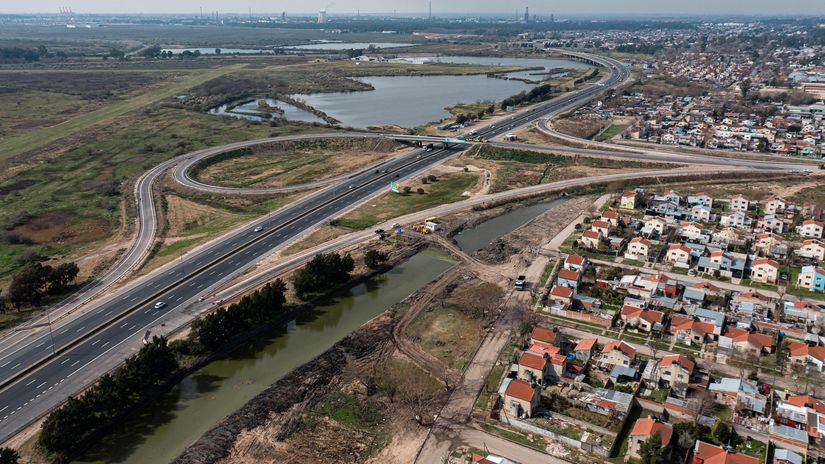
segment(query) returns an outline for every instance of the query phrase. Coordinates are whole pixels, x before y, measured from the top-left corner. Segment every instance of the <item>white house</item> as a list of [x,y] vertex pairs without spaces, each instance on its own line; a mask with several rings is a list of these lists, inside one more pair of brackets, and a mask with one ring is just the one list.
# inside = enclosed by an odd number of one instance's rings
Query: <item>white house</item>
[[742,195],[733,195],[730,199],[730,210],[746,212],[749,207],[749,200]]
[[801,247],[797,250],[797,254],[804,257],[812,258],[818,261],[822,261],[825,260],[825,244],[818,240],[813,239],[809,239],[804,241]]
[[627,259],[643,261],[647,261],[652,244],[649,240],[639,237],[635,237],[628,244],[624,257]]
[[776,261],[766,258],[759,258],[754,260],[751,266],[751,280],[763,283],[776,283],[779,270],[779,265]]
[[668,263],[675,264],[679,263],[684,264],[689,264],[691,259],[691,250],[686,246],[682,244],[672,244],[668,249],[666,256],[666,260]]
[[711,220],[711,211],[710,207],[702,205],[696,205],[691,208],[691,218],[693,221],[708,222]]
[[620,204],[621,208],[630,209],[635,209],[638,198],[639,195],[637,191],[627,191],[622,194],[622,196],[620,200]]
[[709,208],[713,208],[713,198],[705,192],[701,192],[694,195],[689,195],[687,201],[688,205],[701,205]]
[[765,214],[774,214],[780,211],[784,211],[787,206],[787,202],[783,199],[779,197],[773,197],[766,200],[765,205]]
[[807,220],[803,221],[802,225],[797,227],[797,230],[799,234],[805,237],[812,238],[822,238],[823,234],[823,230],[825,226],[822,222],[812,219]]

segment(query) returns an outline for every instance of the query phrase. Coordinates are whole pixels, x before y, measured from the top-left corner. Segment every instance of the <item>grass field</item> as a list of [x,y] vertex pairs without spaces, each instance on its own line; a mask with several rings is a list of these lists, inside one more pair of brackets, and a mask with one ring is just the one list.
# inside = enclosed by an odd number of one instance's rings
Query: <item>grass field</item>
[[419,340],[419,343],[423,349],[449,366],[462,371],[480,341],[481,333],[481,325],[478,320],[472,318],[454,309],[437,306],[419,315],[408,328],[407,334],[410,338]]
[[[356,230],[364,229],[391,218],[427,209],[443,204],[455,202],[465,198],[462,194],[467,191],[473,191],[478,182],[478,177],[473,174],[455,174],[426,185],[416,184],[412,181],[407,182],[414,190],[408,194],[387,193],[345,215],[341,218],[334,220],[332,224]],[[427,191],[423,194],[415,193],[419,185]]]
[[105,106],[95,111],[77,116],[59,124],[28,133],[15,136],[0,142],[0,160],[11,158],[80,131],[87,130],[98,124],[112,121],[116,118],[182,92],[190,88],[228,73],[239,70],[239,66],[227,66],[214,69],[202,70],[196,73],[189,74],[171,83],[149,89],[135,96]]
[[327,178],[353,171],[391,156],[402,146],[387,140],[340,139],[336,140],[326,139],[312,141],[282,142],[255,147],[228,153],[214,163],[206,166],[197,172],[197,178],[208,183],[236,187],[274,187],[294,185]]
[[623,131],[628,127],[628,124],[616,124],[614,123],[609,126],[603,131],[595,137],[595,140],[600,142],[604,141],[609,140]]

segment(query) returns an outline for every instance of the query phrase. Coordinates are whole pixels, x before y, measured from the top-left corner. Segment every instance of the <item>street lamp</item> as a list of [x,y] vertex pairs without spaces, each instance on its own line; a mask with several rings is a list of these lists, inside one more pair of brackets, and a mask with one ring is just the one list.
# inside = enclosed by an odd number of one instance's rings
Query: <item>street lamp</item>
[[52,356],[54,357],[55,355],[55,345],[53,336],[51,323],[50,318],[50,311],[47,310],[47,322],[50,341],[51,347]]

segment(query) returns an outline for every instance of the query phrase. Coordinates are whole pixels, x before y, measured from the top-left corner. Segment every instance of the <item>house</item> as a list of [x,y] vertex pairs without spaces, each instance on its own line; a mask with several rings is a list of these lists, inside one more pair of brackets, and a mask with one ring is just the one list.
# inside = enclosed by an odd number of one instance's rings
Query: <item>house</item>
[[600,367],[611,369],[615,366],[629,366],[635,361],[636,349],[623,341],[610,341],[603,348],[598,363]]
[[591,230],[598,232],[604,237],[609,236],[612,228],[609,222],[602,220],[595,220],[591,226]]
[[763,252],[764,254],[768,254],[772,248],[776,246],[781,243],[781,239],[773,233],[760,233],[755,236],[752,246],[754,250],[758,250]]
[[721,250],[715,250],[710,253],[710,256],[701,256],[697,262],[696,269],[698,272],[703,273],[731,278],[742,278],[744,275],[747,256],[743,254],[726,252]]
[[698,241],[704,238],[704,227],[700,224],[693,222],[682,222],[680,225],[679,235],[689,240],[694,241]]
[[714,339],[714,325],[712,324],[695,320],[691,317],[679,315],[672,315],[669,332],[675,336],[677,340],[689,345],[702,345],[709,340]]
[[618,227],[619,225],[623,223],[623,219],[621,215],[617,212],[613,210],[607,210],[602,212],[601,220],[608,222],[612,228]]
[[556,281],[557,285],[568,287],[574,289],[578,289],[581,282],[581,275],[578,271],[565,269],[561,269],[558,273]]
[[691,208],[690,213],[691,220],[701,222],[709,222],[711,219],[712,212],[710,207],[702,205],[696,205]]
[[720,224],[725,227],[730,227],[742,229],[751,227],[752,222],[751,218],[747,216],[744,212],[740,211],[733,211],[731,212],[725,212],[720,215]]
[[774,260],[767,258],[758,258],[752,262],[750,277],[752,281],[763,283],[775,284],[778,276],[779,268],[779,264]]
[[647,332],[654,330],[661,330],[664,320],[664,313],[657,311],[644,309],[628,305],[624,305],[619,316],[626,325],[636,326],[641,330]]
[[582,399],[587,409],[600,414],[613,417],[618,420],[622,420],[632,407],[634,395],[618,391],[601,388],[595,388],[593,392],[586,395]]
[[764,230],[776,233],[781,233],[785,232],[785,223],[783,219],[780,215],[774,214],[767,214],[759,219],[757,226],[763,230]]
[[697,440],[693,448],[692,455],[691,464],[761,464],[760,459],[732,451],[728,451],[725,447],[714,445],[698,440]]
[[797,280],[797,287],[806,289],[813,292],[825,292],[825,270],[815,266],[803,266],[800,270]]
[[654,198],[655,201],[664,202],[668,202],[675,203],[677,206],[682,204],[682,197],[677,191],[669,190],[662,193],[662,195],[656,195]]
[[652,436],[657,436],[661,442],[661,446],[667,448],[673,435],[673,428],[668,424],[648,417],[637,420],[629,436],[629,440],[626,457],[637,459],[641,459],[639,452],[642,444]]
[[582,246],[591,249],[598,249],[602,239],[602,235],[598,232],[593,230],[588,230],[583,232],[580,241]]
[[758,356],[765,352],[770,353],[772,349],[773,342],[773,338],[768,335],[757,333],[752,333],[745,330],[733,327],[729,327],[724,337],[720,337],[720,346],[732,348],[737,351],[747,353]]
[[648,218],[644,221],[644,225],[640,232],[645,236],[660,235],[664,234],[667,224],[664,220],[656,216]]
[[549,299],[553,301],[568,305],[572,303],[572,299],[574,295],[574,291],[572,288],[559,285],[554,285],[549,295]]
[[773,464],[804,464],[805,461],[802,456],[792,451],[782,448],[777,447],[774,452]]
[[784,301],[783,310],[783,315],[784,319],[796,322],[803,322],[807,324],[815,324],[819,318],[822,311],[818,306],[806,301]]
[[711,208],[713,207],[713,198],[705,192],[700,192],[693,195],[689,195],[686,202],[690,205],[699,205]]
[[576,271],[583,274],[588,264],[587,259],[588,258],[577,255],[568,255],[564,262],[564,269]]
[[620,200],[620,204],[621,208],[628,209],[635,209],[637,201],[639,198],[639,191],[627,191],[622,194],[622,196]]
[[783,211],[787,208],[787,203],[784,199],[777,197],[773,197],[765,200],[765,206],[764,210],[766,214],[772,215],[778,212]]
[[652,244],[649,240],[639,237],[634,237],[629,243],[624,256],[626,259],[642,261],[646,261],[648,257]]
[[727,246],[734,245],[745,245],[745,237],[743,232],[732,227],[726,227],[712,234],[713,243],[723,244]]
[[557,328],[551,329],[541,326],[536,326],[531,333],[529,341],[530,345],[537,344],[542,344],[550,346],[559,346],[561,341]]
[[749,200],[742,195],[733,195],[730,199],[730,210],[734,211],[738,211],[745,212],[749,209]]
[[679,384],[688,385],[696,364],[686,357],[681,355],[669,355],[661,359],[655,373],[655,380],[660,384],[667,385],[673,387]]
[[506,388],[503,401],[504,405],[503,410],[514,417],[532,417],[532,416],[539,404],[540,395],[537,387],[534,388],[529,382],[519,379],[509,379],[510,381]]
[[578,342],[574,349],[576,359],[586,362],[590,360],[594,353],[595,348],[597,344],[597,339],[593,338],[589,338],[587,339],[583,339]]
[[694,311],[694,315],[699,321],[713,325],[713,335],[721,335],[721,331],[725,321],[725,313],[704,308],[699,308]]
[[799,234],[805,237],[812,238],[823,238],[823,229],[825,229],[825,224],[819,221],[812,219],[807,220],[803,221],[802,225],[797,227],[797,230]]
[[809,239],[804,241],[801,247],[797,250],[797,254],[801,256],[814,259],[818,261],[825,261],[825,244],[818,240],[813,239]]
[[715,401],[733,409],[752,411],[760,415],[765,413],[768,400],[767,397],[759,393],[756,382],[746,380],[731,378],[721,378],[718,382],[709,384],[708,389],[714,396]]
[[691,258],[691,249],[684,245],[680,244],[674,244],[669,246],[666,256],[666,262],[676,265],[677,263],[686,265],[690,264]]
[[791,342],[789,346],[789,357],[792,363],[799,366],[813,366],[818,372],[822,372],[825,365],[825,347],[819,346],[809,346],[808,344],[800,342]]
[[545,382],[547,365],[547,359],[543,356],[529,351],[525,351],[521,355],[518,362],[518,378],[532,383],[536,383],[542,386]]

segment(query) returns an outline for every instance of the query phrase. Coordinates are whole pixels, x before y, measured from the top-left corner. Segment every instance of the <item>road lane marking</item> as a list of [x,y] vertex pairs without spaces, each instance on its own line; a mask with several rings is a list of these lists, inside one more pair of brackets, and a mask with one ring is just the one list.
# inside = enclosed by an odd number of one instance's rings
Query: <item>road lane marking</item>
[[62,365],[69,361],[71,359],[69,358],[65,358],[60,364]]
[[34,347],[37,348],[38,348],[44,345],[45,344],[45,340],[43,341]]
[[37,381],[37,379],[33,379],[27,383],[26,384],[25,386],[29,386],[36,381]]
[[80,327],[80,328],[76,330],[76,332],[80,332],[85,329],[85,326],[84,326]]
[[109,345],[109,342],[108,341],[106,342],[102,345],[101,344],[101,349],[107,347],[105,346]]
[[126,322],[122,324],[119,328],[121,328],[121,329],[126,327],[128,324],[128,322]]
[[98,342],[99,344],[101,340],[99,339],[95,341],[92,344],[92,346],[94,346],[98,344]]
[[131,299],[128,301],[133,302],[135,301],[139,298],[136,296]]
[[0,365],[0,368],[4,367],[10,363],[10,361],[5,362],[4,364]]
[[14,370],[22,364],[20,363],[18,363],[16,364],[9,369]]
[[72,367],[79,363],[80,361],[78,360],[76,361],[69,366]]
[[136,327],[136,326],[134,323],[128,330],[130,331],[135,329]]
[[45,381],[35,387],[35,389],[39,389],[45,385],[46,383]]
[[104,316],[106,316],[112,313],[112,310],[107,311],[109,312],[104,313]]

